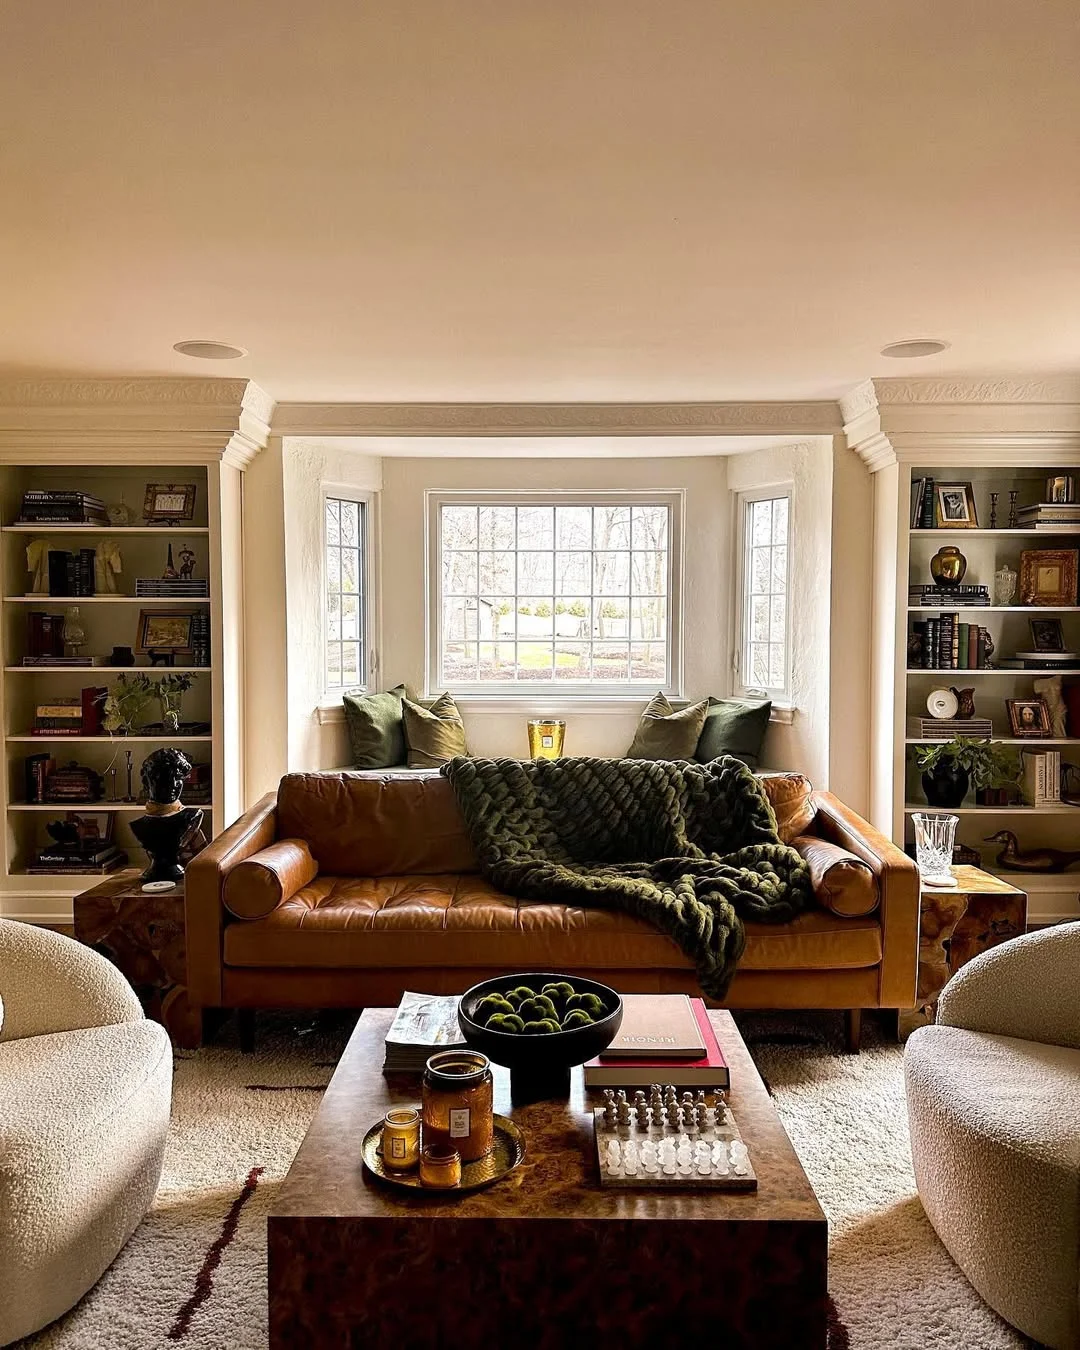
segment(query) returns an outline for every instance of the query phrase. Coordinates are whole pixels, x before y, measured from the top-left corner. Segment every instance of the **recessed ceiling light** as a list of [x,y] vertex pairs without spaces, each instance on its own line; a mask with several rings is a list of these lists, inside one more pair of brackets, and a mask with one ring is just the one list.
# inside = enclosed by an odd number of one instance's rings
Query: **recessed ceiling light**
[[174,350],[183,355],[199,359],[212,360],[229,360],[241,358],[248,354],[246,349],[231,344],[210,340],[185,340],[174,344]]
[[938,354],[948,349],[950,344],[943,340],[925,338],[904,340],[889,344],[881,349],[881,355],[889,358],[906,359],[922,357]]

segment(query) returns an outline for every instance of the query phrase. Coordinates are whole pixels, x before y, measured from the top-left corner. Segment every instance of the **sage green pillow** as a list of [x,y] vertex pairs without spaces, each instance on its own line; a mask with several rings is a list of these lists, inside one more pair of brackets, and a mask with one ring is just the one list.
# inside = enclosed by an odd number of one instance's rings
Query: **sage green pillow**
[[412,768],[437,768],[456,756],[468,754],[463,723],[454,700],[449,693],[444,693],[427,708],[405,697],[402,703],[404,733],[407,752],[407,765]]
[[343,694],[343,701],[354,768],[373,769],[403,765],[407,759],[403,727],[402,701],[406,694],[406,687],[402,684],[384,693],[370,694]]
[[676,712],[663,693],[658,693],[647,706],[642,715],[632,744],[626,753],[627,758],[658,760],[688,760],[694,757],[708,708],[708,701],[701,701]]
[[753,770],[758,767],[772,706],[770,700],[760,701],[710,698],[695,756],[698,761],[705,762],[724,755],[729,755],[741,760]]

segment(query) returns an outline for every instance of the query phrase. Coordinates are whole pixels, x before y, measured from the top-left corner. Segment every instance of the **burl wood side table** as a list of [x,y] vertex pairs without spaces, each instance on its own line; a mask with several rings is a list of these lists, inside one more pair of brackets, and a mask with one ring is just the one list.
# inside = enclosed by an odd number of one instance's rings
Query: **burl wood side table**
[[177,1048],[198,1048],[202,1038],[201,1014],[192,1010],[187,998],[184,895],[183,880],[168,891],[146,894],[140,890],[140,869],[130,868],[112,874],[96,886],[74,898],[74,936],[112,961],[134,986],[148,1016],[164,1024]]
[[1025,932],[1027,920],[1027,894],[1001,878],[970,865],[957,865],[952,868],[959,887],[951,890],[922,886],[917,1004],[914,1010],[899,1013],[899,1032],[904,1039],[914,1028],[934,1022],[938,996],[950,977],[978,953]]

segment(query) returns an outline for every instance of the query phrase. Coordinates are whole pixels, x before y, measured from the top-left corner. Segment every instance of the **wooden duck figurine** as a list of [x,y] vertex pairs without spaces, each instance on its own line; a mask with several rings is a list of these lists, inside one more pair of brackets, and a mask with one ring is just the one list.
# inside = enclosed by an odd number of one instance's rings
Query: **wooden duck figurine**
[[1049,847],[1023,851],[1019,849],[1016,834],[1003,829],[983,841],[1001,843],[1005,845],[996,860],[999,866],[1012,870],[1035,872],[1059,872],[1080,861],[1080,851],[1064,851]]

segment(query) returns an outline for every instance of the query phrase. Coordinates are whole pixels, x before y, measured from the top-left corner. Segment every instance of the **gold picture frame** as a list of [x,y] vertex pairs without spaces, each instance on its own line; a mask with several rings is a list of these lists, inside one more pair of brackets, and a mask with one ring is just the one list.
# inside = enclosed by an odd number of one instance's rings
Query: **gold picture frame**
[[175,484],[147,483],[143,511],[144,520],[151,524],[174,525],[193,521],[197,489],[197,484]]
[[136,649],[141,655],[153,652],[166,652],[189,655],[193,652],[193,633],[195,616],[198,612],[197,608],[173,607],[140,609],[136,645]]
[[938,528],[973,529],[978,528],[977,510],[974,497],[973,484],[969,481],[950,483],[935,483],[935,523]]
[[1048,705],[1043,698],[1030,698],[1028,699],[1007,699],[1006,704],[1012,736],[1016,738],[1045,738],[1051,736],[1051,726]]
[[1022,604],[1034,606],[1075,606],[1077,602],[1078,551],[1073,549],[1022,550],[1020,557],[1019,597]]

